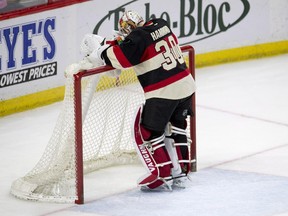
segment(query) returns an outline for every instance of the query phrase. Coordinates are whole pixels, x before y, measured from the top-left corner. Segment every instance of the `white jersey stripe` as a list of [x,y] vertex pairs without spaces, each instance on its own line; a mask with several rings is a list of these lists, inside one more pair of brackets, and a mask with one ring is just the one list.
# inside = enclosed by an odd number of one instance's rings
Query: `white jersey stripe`
[[123,67],[118,60],[113,50],[113,47],[109,47],[106,52],[107,52],[107,55],[112,65],[112,67],[116,68],[117,69],[122,69]]
[[137,75],[142,75],[146,73],[154,70],[161,67],[163,62],[165,61],[163,56],[162,54],[158,54],[152,58],[141,63],[135,66],[134,67],[135,71]]
[[187,76],[169,85],[159,89],[145,93],[145,97],[146,99],[153,98],[160,98],[177,99],[181,99],[187,97],[191,95],[195,92],[196,88],[194,81],[192,77],[193,76]]

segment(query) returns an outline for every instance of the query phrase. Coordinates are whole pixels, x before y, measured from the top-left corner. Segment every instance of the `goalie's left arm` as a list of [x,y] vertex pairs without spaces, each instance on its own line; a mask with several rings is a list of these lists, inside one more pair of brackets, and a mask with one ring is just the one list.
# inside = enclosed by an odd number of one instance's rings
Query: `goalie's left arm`
[[84,57],[81,61],[72,64],[68,66],[65,70],[65,77],[67,77],[72,76],[80,71],[86,70],[101,66],[105,64],[103,60],[102,59],[98,57],[97,52],[94,51],[98,50],[101,46],[101,44],[104,40],[104,38],[98,35],[92,34],[86,34],[83,38],[80,45],[80,50]]

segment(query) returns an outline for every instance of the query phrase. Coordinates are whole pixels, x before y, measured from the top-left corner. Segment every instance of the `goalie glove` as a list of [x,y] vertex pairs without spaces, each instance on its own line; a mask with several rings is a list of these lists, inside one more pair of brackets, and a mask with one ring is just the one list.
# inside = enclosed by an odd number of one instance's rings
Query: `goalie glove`
[[101,56],[102,51],[108,47],[110,45],[106,45],[102,46],[101,43],[104,43],[105,39],[102,37],[98,35],[92,34],[86,34],[83,39],[80,46],[81,53],[82,53],[86,56],[80,62],[69,65],[66,69],[64,73],[65,73],[65,77],[68,77],[72,76],[80,71],[86,70],[105,65],[105,63],[99,56],[99,51]]
[[102,42],[104,41],[104,38],[98,35],[92,34],[86,34],[82,40],[81,43],[80,47],[81,53],[85,55],[86,56],[90,55],[92,52],[100,47]]
[[84,54],[86,59],[95,67],[103,65],[105,65],[105,63],[101,57],[102,52],[110,46],[110,45],[109,41],[101,36],[94,34],[86,34],[83,39],[80,46],[81,53]]
[[106,44],[101,46],[100,46],[96,49],[89,55],[86,58],[95,66],[99,66],[104,65],[106,64],[103,58],[102,59],[102,55],[103,51],[110,47],[110,44]]
[[94,50],[90,55],[86,56],[86,57],[89,61],[90,62],[95,66],[93,67],[104,65],[106,64],[102,57],[102,52],[107,49],[110,45],[106,44],[106,45],[101,46]]

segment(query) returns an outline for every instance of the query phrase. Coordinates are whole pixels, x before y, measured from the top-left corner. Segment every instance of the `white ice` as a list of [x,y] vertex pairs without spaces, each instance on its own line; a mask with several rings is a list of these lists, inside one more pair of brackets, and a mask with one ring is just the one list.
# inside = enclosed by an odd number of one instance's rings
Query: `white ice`
[[40,158],[51,135],[60,110],[61,103],[57,103],[25,112],[14,114],[0,119],[0,181],[0,216],[38,216],[42,215],[61,216],[101,216],[160,215],[170,216],[174,215],[217,216],[288,216],[288,54],[273,57],[208,67],[196,70],[197,93],[197,139],[198,171],[192,174],[192,179],[187,189],[170,192],[157,192],[147,193],[139,191],[136,185],[137,178],[145,173],[142,165],[131,165],[104,169],[88,175],[85,179],[85,205],[41,203],[20,200],[9,194],[12,181],[24,175],[34,167]]

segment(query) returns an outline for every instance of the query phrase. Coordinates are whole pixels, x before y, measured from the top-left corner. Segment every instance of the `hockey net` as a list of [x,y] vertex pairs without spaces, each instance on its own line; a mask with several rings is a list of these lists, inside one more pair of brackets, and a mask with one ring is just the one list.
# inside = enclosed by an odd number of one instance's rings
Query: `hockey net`
[[[134,148],[132,136],[133,124],[137,110],[145,101],[143,91],[133,70],[122,70],[120,76],[115,77],[108,75],[114,72],[114,68],[107,66],[103,66],[98,68],[80,72],[71,77],[66,79],[65,94],[62,108],[51,137],[40,160],[32,170],[23,177],[14,181],[11,187],[11,193],[15,196],[22,199],[38,201],[65,203],[69,203],[74,202],[81,205],[84,201],[83,182],[83,175],[97,170],[103,168],[115,165],[138,163],[138,157]],[[194,114],[188,118],[187,135],[191,138],[192,142],[190,148],[192,164],[192,171],[196,171],[196,138],[195,117],[195,96],[194,94],[192,107]],[[185,58],[193,76],[195,77],[194,66],[194,49],[190,46],[181,47],[183,53],[189,54]]]

